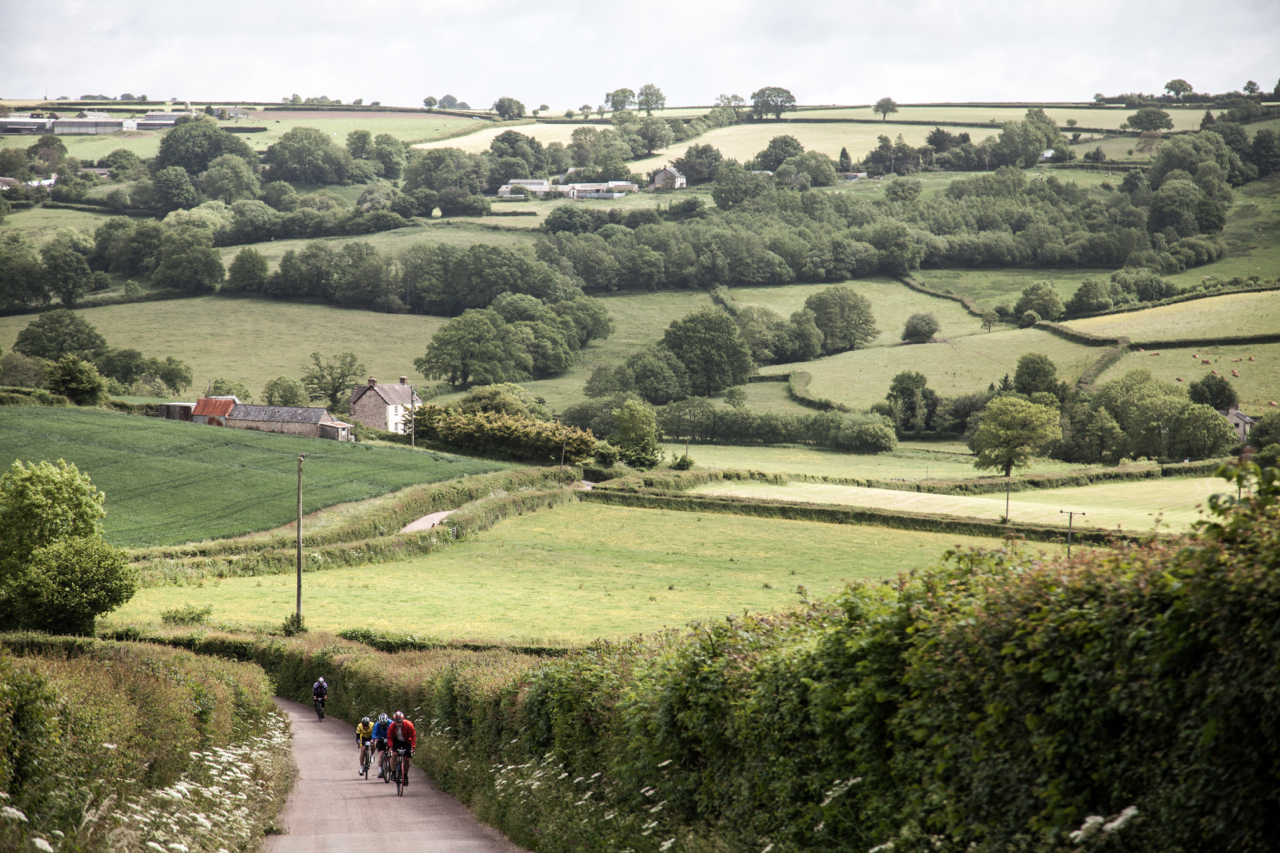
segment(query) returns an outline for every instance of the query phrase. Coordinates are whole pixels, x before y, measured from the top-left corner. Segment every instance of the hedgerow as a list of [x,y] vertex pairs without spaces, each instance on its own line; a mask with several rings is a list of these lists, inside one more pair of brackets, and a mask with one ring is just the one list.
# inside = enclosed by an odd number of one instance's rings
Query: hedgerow
[[79,853],[103,850],[142,851],[152,842],[178,843],[195,852],[247,846],[261,838],[263,826],[281,806],[291,777],[287,728],[273,705],[271,687],[261,667],[208,658],[169,648],[30,634],[0,635],[0,804],[0,850],[41,849]]

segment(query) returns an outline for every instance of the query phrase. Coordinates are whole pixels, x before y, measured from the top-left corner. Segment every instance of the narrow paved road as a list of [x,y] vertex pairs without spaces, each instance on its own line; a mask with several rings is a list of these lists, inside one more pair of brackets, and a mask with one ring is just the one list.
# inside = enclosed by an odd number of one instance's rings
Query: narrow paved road
[[479,823],[461,803],[439,790],[418,768],[411,768],[410,783],[402,797],[396,797],[395,786],[376,779],[368,781],[358,776],[358,758],[353,727],[330,716],[319,723],[311,707],[277,698],[276,704],[289,715],[293,730],[293,752],[301,774],[279,819],[288,834],[268,837],[265,846],[268,853],[439,853],[523,853],[496,830]]

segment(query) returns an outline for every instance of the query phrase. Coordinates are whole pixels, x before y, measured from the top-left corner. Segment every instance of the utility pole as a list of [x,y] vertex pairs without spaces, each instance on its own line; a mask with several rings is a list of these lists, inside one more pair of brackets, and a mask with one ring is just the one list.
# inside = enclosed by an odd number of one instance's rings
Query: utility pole
[[1067,539],[1067,558],[1070,559],[1071,547],[1071,541],[1073,521],[1074,514],[1079,514],[1084,516],[1088,513],[1081,511],[1074,511],[1060,510],[1060,514],[1068,514],[1069,520]]
[[563,434],[562,447],[562,452],[560,462],[560,466],[557,483],[558,486],[562,485],[562,479],[567,443],[567,431]]
[[410,385],[410,416],[411,438],[411,448],[416,449],[416,408],[414,404],[415,396],[415,391],[414,386]]
[[296,593],[296,617],[301,621],[302,585],[302,545],[303,541],[302,526],[303,515],[302,508],[302,483],[303,463],[306,454],[300,454],[298,458],[297,503],[297,524],[296,553],[297,584]]

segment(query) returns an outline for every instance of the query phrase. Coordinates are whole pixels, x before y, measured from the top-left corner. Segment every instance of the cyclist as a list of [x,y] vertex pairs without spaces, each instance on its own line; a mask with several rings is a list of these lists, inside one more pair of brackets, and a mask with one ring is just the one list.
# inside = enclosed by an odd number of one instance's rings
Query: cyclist
[[372,737],[378,754],[379,772],[379,778],[383,778],[386,772],[387,764],[387,729],[391,726],[387,713],[380,713],[377,721],[373,728]]
[[313,701],[322,709],[325,705],[325,700],[327,696],[328,686],[323,676],[320,676],[313,686]]
[[397,752],[396,758],[400,763],[402,774],[403,784],[407,785],[408,777],[408,758],[411,758],[416,747],[416,734],[412,721],[406,720],[402,711],[397,711],[387,733],[388,748]]
[[357,741],[359,748],[359,770],[358,775],[364,775],[365,771],[364,764],[367,752],[371,747],[372,736],[374,727],[368,716],[364,716],[356,728]]

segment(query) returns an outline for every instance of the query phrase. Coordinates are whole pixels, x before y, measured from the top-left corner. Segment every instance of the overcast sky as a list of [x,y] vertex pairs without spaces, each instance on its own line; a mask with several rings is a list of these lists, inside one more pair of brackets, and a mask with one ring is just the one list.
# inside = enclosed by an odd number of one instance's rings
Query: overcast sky
[[654,83],[666,93],[669,106],[710,104],[719,93],[749,94],[767,84],[789,88],[801,104],[866,104],[888,95],[899,102],[1089,100],[1095,92],[1159,92],[1172,77],[1184,78],[1200,92],[1239,89],[1251,78],[1270,92],[1280,76],[1280,1],[1226,0],[1211,4],[1186,0],[1078,0],[1070,3],[1029,0],[901,0],[897,2],[700,0],[618,3],[607,0],[367,0],[360,2],[325,0],[47,0],[37,3],[0,0],[6,44],[0,55],[0,98],[146,94],[152,99],[276,101],[294,93],[417,107],[424,96],[452,94],[479,109],[508,94],[532,108],[545,103],[556,109],[601,103],[606,90]]

